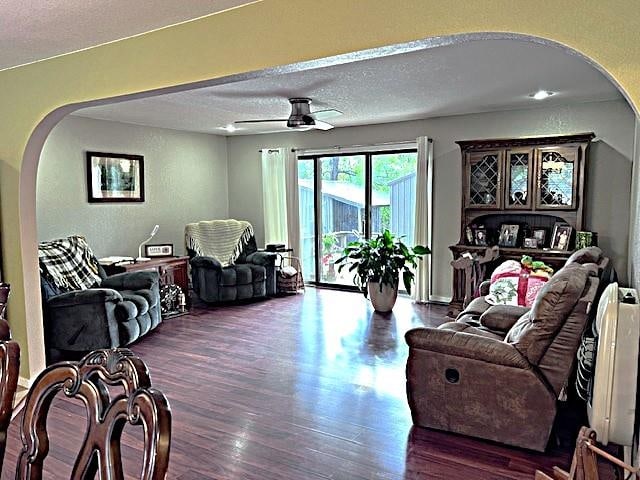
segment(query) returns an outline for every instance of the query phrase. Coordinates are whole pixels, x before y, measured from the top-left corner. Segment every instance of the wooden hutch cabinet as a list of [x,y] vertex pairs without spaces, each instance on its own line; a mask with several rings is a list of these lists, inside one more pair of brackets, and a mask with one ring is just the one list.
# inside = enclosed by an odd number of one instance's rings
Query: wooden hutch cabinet
[[[501,224],[519,225],[518,241],[514,247],[500,247],[500,255],[487,272],[506,259],[520,259],[522,255],[528,255],[548,263],[555,268],[561,266],[572,250],[549,250],[554,223],[568,223],[574,230],[585,230],[584,219],[584,207],[587,159],[590,142],[596,136],[592,133],[579,134],[509,139],[497,139],[458,141],[462,155],[462,208],[459,243],[450,247],[455,260],[464,252],[482,253],[487,247],[479,244],[474,234],[475,230],[484,229],[487,246],[496,245]],[[464,296],[465,281],[463,272],[454,269],[453,295],[450,314],[454,314],[461,309]],[[531,235],[532,230],[546,230],[546,242],[537,248],[523,248],[523,235]]]

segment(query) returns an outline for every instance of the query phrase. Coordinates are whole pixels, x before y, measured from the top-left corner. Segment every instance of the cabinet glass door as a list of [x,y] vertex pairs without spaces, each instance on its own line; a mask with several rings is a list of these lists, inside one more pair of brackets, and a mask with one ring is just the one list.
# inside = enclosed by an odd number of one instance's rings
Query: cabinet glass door
[[469,181],[468,192],[468,205],[477,208],[501,208],[500,182],[501,152],[497,151],[495,152],[474,152],[469,154],[469,160],[468,165],[469,171],[467,177]]
[[533,150],[508,150],[506,153],[506,178],[507,186],[505,194],[505,208],[510,209],[529,209],[531,206],[531,181],[533,174]]
[[578,147],[573,148],[545,148],[539,150],[538,179],[538,187],[536,209],[576,209],[576,192],[578,169]]

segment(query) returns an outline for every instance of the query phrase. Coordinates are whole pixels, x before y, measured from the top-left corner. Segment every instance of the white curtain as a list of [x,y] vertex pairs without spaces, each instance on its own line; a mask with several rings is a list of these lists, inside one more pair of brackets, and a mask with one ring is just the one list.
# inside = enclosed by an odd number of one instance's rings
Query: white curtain
[[293,255],[301,258],[302,254],[301,247],[299,204],[298,171],[298,163],[296,155],[291,148],[285,150],[286,187],[287,195],[286,199],[287,213],[287,245],[293,249]]
[[285,158],[285,148],[279,148],[275,149],[262,149],[262,176],[265,243],[288,243],[287,224],[287,194]]
[[[432,142],[426,137],[417,137],[417,165],[415,223],[414,244],[427,246],[432,249],[432,221],[433,217],[432,210],[433,176],[433,149]],[[431,255],[425,255],[422,261],[419,261],[415,277],[415,284],[412,293],[412,298],[417,302],[423,303],[429,301],[431,288]]]

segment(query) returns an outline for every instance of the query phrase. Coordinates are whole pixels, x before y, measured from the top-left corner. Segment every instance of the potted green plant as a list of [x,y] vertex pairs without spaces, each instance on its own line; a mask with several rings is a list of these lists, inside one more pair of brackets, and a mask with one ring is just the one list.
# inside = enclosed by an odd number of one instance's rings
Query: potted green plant
[[431,253],[428,247],[417,245],[413,247],[406,246],[401,239],[385,228],[384,232],[371,239],[362,239],[349,243],[344,250],[343,255],[335,262],[338,266],[338,272],[347,267],[349,272],[355,272],[354,282],[362,291],[365,296],[369,295],[376,311],[385,312],[391,311],[395,303],[397,297],[400,274],[402,272],[403,284],[409,294],[414,280],[414,270],[417,266],[417,261],[424,255]]

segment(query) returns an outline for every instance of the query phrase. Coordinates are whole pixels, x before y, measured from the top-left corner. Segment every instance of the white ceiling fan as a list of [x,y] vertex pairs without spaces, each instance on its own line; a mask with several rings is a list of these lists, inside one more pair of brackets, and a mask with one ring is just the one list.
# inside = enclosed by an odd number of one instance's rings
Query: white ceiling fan
[[236,124],[258,123],[281,122],[285,122],[288,128],[300,131],[304,131],[313,129],[324,130],[329,130],[335,127],[323,120],[341,115],[343,113],[334,109],[328,109],[311,112],[310,107],[312,99],[304,97],[288,98],[291,105],[291,113],[288,118],[278,119],[268,119],[244,120],[233,122]]

